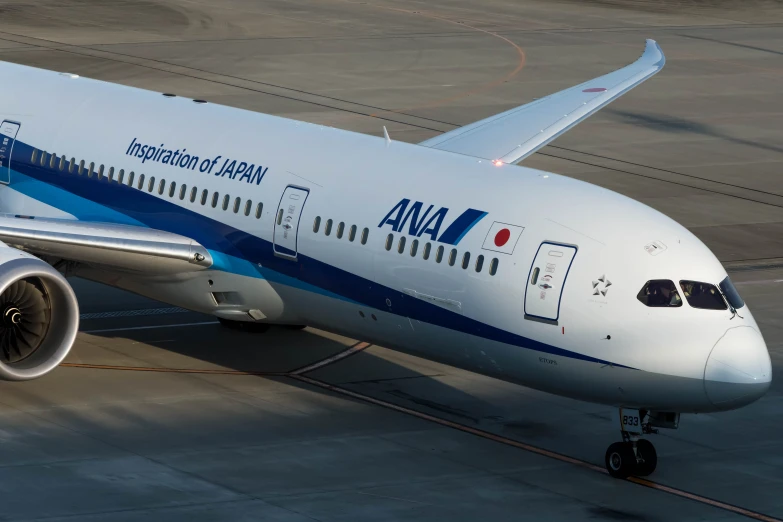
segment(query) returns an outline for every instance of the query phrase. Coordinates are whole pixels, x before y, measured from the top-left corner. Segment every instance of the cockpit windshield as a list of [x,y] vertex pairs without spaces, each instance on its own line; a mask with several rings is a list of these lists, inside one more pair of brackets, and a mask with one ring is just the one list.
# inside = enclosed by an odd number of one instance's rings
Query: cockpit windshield
[[682,301],[674,283],[669,280],[649,280],[643,287],[637,296],[637,299],[648,307],[678,307],[682,306]]
[[726,303],[717,287],[709,283],[681,280],[680,284],[686,299],[691,307],[700,309],[717,310],[727,310]]
[[728,276],[720,282],[719,286],[724,295],[734,309],[739,309],[746,305]]

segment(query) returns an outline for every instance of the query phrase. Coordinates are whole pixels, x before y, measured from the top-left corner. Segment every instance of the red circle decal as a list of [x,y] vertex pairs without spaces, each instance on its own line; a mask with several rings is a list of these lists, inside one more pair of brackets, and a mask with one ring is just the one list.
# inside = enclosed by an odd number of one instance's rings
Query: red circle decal
[[505,228],[498,231],[494,239],[494,242],[497,247],[500,247],[506,244],[510,238],[510,233],[509,229]]

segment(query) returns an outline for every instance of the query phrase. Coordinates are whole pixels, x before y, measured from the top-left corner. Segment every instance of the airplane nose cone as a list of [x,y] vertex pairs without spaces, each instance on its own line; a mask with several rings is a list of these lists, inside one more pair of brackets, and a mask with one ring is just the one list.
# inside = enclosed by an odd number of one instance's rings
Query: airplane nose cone
[[728,330],[718,341],[709,355],[705,368],[704,379],[706,393],[710,401],[721,410],[733,409],[750,403],[763,396],[770,387],[772,374],[770,357],[762,336],[756,329],[748,326],[739,326]]

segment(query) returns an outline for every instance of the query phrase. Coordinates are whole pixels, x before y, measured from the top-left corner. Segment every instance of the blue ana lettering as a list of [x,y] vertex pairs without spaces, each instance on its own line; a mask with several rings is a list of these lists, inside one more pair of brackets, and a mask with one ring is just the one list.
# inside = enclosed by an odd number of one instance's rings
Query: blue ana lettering
[[407,234],[416,237],[420,237],[425,234],[429,234],[433,241],[436,241],[443,222],[448,212],[448,208],[442,207],[430,216],[431,211],[435,208],[430,204],[422,216],[421,211],[425,203],[417,201],[411,205],[409,199],[404,198],[389,211],[378,226],[390,225],[394,232],[404,232],[406,224],[408,225]]

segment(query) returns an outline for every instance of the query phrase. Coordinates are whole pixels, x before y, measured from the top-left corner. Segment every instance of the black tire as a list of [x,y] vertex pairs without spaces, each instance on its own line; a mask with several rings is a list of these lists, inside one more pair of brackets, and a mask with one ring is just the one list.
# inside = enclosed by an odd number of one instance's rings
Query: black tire
[[628,478],[636,470],[636,458],[630,443],[622,442],[617,442],[610,445],[605,454],[605,461],[606,469],[612,477],[622,479]]
[[637,453],[641,460],[637,461],[636,467],[634,474],[638,476],[647,476],[651,474],[655,471],[657,464],[657,453],[652,443],[644,439],[637,440]]
[[222,326],[233,330],[256,333],[261,333],[265,332],[269,329],[269,325],[270,324],[228,320],[223,318],[218,318]]

